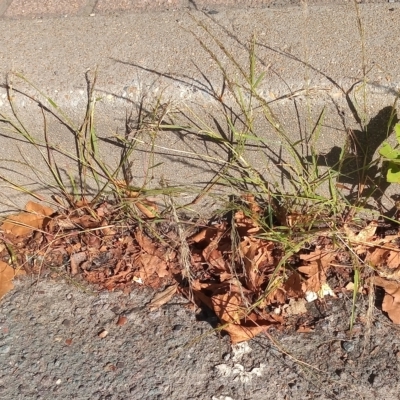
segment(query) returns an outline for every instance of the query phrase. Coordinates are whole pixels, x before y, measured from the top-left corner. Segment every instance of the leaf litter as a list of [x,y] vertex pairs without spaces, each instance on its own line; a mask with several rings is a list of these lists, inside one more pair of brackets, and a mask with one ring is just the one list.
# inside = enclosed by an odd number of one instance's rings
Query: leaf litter
[[[369,282],[385,291],[382,309],[394,323],[400,324],[400,238],[397,221],[387,231],[379,221],[370,221],[361,226],[347,222],[329,231],[322,229],[307,236],[308,231],[288,224],[289,213],[269,227],[262,223],[264,209],[253,195],[244,195],[238,202],[238,206],[231,219],[223,217],[198,226],[196,232],[187,238],[190,253],[191,275],[189,279],[180,262],[179,241],[170,239],[175,235],[162,234],[158,209],[149,201],[141,201],[141,206],[136,208],[141,214],[141,218],[123,218],[120,208],[111,202],[103,201],[96,205],[85,202],[66,208],[53,209],[30,201],[23,212],[5,218],[1,226],[0,267],[0,297],[13,288],[12,280],[16,275],[27,274],[58,276],[68,274],[71,278],[84,281],[108,291],[121,290],[128,293],[135,287],[150,286],[159,292],[148,305],[150,311],[161,307],[178,293],[185,295],[199,308],[207,307],[213,311],[219,320],[218,330],[226,332],[234,344],[246,341],[271,328],[280,329],[291,327],[300,332],[310,332],[316,322],[307,316],[307,303],[354,290],[367,295],[370,288]],[[272,234],[283,227],[290,233],[295,252]],[[354,256],[361,266],[362,285],[356,285],[353,266]],[[130,198],[137,199],[136,193],[128,193]],[[116,324],[124,325],[123,317]]]

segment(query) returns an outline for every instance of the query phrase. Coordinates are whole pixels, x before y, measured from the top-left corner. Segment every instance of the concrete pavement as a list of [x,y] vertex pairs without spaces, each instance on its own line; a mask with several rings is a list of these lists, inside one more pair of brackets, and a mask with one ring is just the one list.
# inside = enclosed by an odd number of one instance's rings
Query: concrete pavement
[[[64,0],[48,0],[44,1],[36,0],[0,0],[0,16],[6,18],[42,18],[66,16],[87,16],[91,14],[132,13],[147,11],[162,11],[191,10],[196,9],[200,11],[212,12],[229,8],[272,8],[294,6],[299,6],[303,2],[300,0],[76,0],[72,1]],[[330,0],[307,0],[308,5],[332,5],[349,4],[354,0],[337,0],[333,2]],[[396,2],[396,0],[359,0],[358,3],[378,4],[379,3]]]
[[[295,139],[310,121],[315,122],[323,106],[328,108],[319,146],[325,152],[345,140],[344,115],[348,126],[358,127],[349,109],[343,92],[361,79],[363,67],[362,40],[365,45],[365,67],[368,73],[366,112],[373,118],[385,106],[392,104],[399,84],[400,4],[384,2],[367,2],[358,6],[365,30],[361,40],[353,1],[337,2],[333,5],[325,1],[310,1],[308,6],[298,6],[299,2],[275,1],[242,2],[243,7],[231,7],[233,1],[175,2],[105,2],[84,1],[64,2],[2,1],[0,64],[2,82],[10,71],[20,72],[51,98],[78,124],[85,110],[86,94],[85,71],[98,68],[97,93],[102,99],[98,105],[96,124],[98,135],[110,140],[104,144],[103,151],[108,162],[115,163],[120,148],[109,145],[115,134],[124,130],[126,113],[135,112],[140,101],[145,99],[149,108],[158,98],[173,111],[185,110],[185,118],[174,113],[174,118],[187,125],[189,108],[216,129],[214,118],[223,125],[224,119],[215,96],[222,88],[222,73],[210,55],[201,47],[200,40],[213,50],[226,70],[238,79],[238,71],[198,24],[201,20],[246,69],[248,62],[248,40],[254,32],[257,42],[258,72],[266,74],[259,92],[268,100],[287,130]],[[200,187],[212,177],[226,157],[226,152],[195,135],[186,133],[161,132],[157,139],[156,163],[162,162],[162,166],[153,170],[154,184],[162,177],[172,184],[191,183]],[[37,155],[1,125],[3,139],[2,170],[16,182],[37,190],[38,174],[42,181],[42,189],[50,180]],[[36,102],[15,92],[14,101],[27,130],[38,137],[43,138],[43,117]],[[71,133],[50,115],[46,121],[49,137],[56,145],[73,150]],[[134,162],[133,174],[137,185],[141,185],[149,160],[150,138],[146,139]],[[272,128],[260,117],[256,122],[258,133],[278,151],[280,145]],[[12,195],[7,185],[3,192],[3,211],[25,202],[20,193]],[[26,82],[12,76],[13,87],[41,98]],[[3,89],[0,94],[0,111],[11,115],[6,93]],[[256,166],[265,172],[265,153],[257,152],[252,158]],[[358,96],[356,103],[362,112],[361,92],[358,85],[350,94]],[[71,172],[75,165],[69,160],[61,160],[64,170]],[[151,4],[161,8],[150,12],[138,12]],[[234,99],[226,93],[224,100],[228,103]],[[32,165],[38,168],[35,175],[30,172]],[[118,13],[112,5],[120,4]]]

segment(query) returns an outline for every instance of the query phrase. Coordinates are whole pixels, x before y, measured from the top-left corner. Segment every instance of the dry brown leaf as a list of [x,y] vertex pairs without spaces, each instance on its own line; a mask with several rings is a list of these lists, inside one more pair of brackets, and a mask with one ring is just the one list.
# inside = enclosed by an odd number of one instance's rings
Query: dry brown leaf
[[[242,292],[251,292],[244,288],[240,288],[231,283],[214,284],[208,283],[201,283],[198,279],[192,282],[191,288],[196,299],[208,307],[214,310],[220,321],[223,326],[221,328],[229,334],[232,343],[237,343],[248,340],[254,337],[265,330],[272,325],[282,323],[282,319],[278,316],[273,316],[269,315],[260,319],[256,312],[246,316],[245,308],[242,305]],[[203,291],[212,293],[211,298]]]
[[177,290],[177,286],[176,284],[166,288],[165,290],[159,293],[157,293],[148,305],[150,309],[150,311],[153,311],[157,309],[163,305],[169,302],[170,300],[176,292]]
[[232,279],[232,274],[229,272],[222,272],[218,274],[220,275],[219,276],[220,282],[224,282],[228,280]]
[[223,254],[226,252],[226,243],[221,244],[221,239],[225,232],[219,229],[214,231],[214,235],[209,239],[211,240],[207,246],[202,250],[202,255],[204,260],[211,266],[219,270],[217,272],[226,272],[230,271],[230,267],[224,258]]
[[244,212],[240,210],[235,213],[234,217],[236,226],[240,230],[242,234],[249,235],[254,234],[260,231],[260,228],[254,217],[250,217],[246,216]]
[[327,268],[335,257],[335,253],[328,251],[317,250],[308,254],[304,254],[300,255],[300,259],[304,261],[311,262],[318,262],[321,266],[323,268]]
[[90,207],[90,202],[84,197],[79,200],[74,202],[74,206],[75,208],[79,208]]
[[88,215],[82,215],[82,216],[74,218],[71,219],[72,223],[85,229],[90,229],[99,227],[101,223],[101,221],[96,220],[92,217]]
[[258,251],[256,255],[255,260],[260,270],[261,265],[262,266],[272,266],[276,264],[276,262],[273,255],[273,251],[276,249],[275,243],[261,240],[259,242],[259,246]]
[[162,258],[163,254],[163,253],[151,239],[140,231],[139,229],[135,234],[135,238],[142,250],[151,255],[155,255],[159,257],[160,258]]
[[235,213],[234,217],[237,228],[245,235],[250,235],[256,233],[260,231],[260,227],[258,221],[261,208],[256,201],[254,195],[246,194],[241,196],[244,202],[246,202],[248,209],[247,216],[243,210],[239,210]]
[[42,230],[44,226],[44,222],[47,217],[41,216],[24,212],[19,214],[7,217],[6,221],[1,225],[1,229],[8,234],[11,234],[17,237],[26,236],[32,234],[33,231],[38,230]]
[[261,317],[254,313],[252,313],[245,318],[247,319],[241,321],[240,325],[231,323],[225,324],[223,325],[222,329],[227,332],[230,336],[231,342],[233,344],[249,340],[261,333],[267,330],[272,326],[277,326],[283,323],[283,317],[273,314],[266,313]]
[[[378,272],[380,276],[388,278],[397,280],[400,276],[400,250],[393,248],[393,250],[387,248],[372,248],[368,249],[365,261],[377,268],[377,272]],[[391,247],[389,244],[385,247]]]
[[8,264],[2,261],[0,261],[0,299],[7,293],[14,288],[13,280],[15,276],[24,275],[25,275],[25,271],[21,269],[16,270]]
[[118,232],[114,229],[112,229],[112,226],[107,225],[107,223],[105,220],[100,226],[103,228],[99,231],[102,233],[106,236],[112,236],[116,234]]
[[256,214],[260,212],[261,210],[261,208],[255,199],[255,196],[251,194],[245,194],[240,197],[248,204],[248,206],[249,208],[252,213]]
[[[112,291],[118,288],[123,288],[126,284],[132,280],[132,273],[129,268],[128,270],[121,271],[118,273],[110,277],[107,273],[107,270],[105,270],[106,274],[107,274],[103,279],[102,283],[105,289]],[[99,283],[102,281],[96,281],[93,283]],[[85,274],[87,274],[86,271]]]
[[259,308],[264,308],[272,304],[284,304],[286,301],[286,295],[285,291],[281,288],[280,287],[276,287],[276,288],[270,291],[267,296],[265,296],[259,305]]
[[377,221],[371,221],[367,226],[357,233],[353,232],[353,229],[352,231],[346,223],[343,227],[343,229],[347,236],[350,241],[357,243],[363,243],[367,242],[374,237],[378,225]]
[[228,292],[228,293],[217,294],[212,296],[211,299],[213,306],[214,311],[218,318],[225,323],[234,323],[239,324],[241,318],[245,317],[245,311],[242,305],[242,299],[239,293]]
[[304,292],[308,291],[317,292],[321,289],[322,284],[326,281],[326,275],[324,270],[319,267],[317,263],[314,263],[307,266],[302,266],[298,268],[298,272],[299,271],[307,275],[308,277],[307,281],[303,283],[302,288]]
[[386,263],[388,267],[392,269],[399,268],[400,266],[400,252],[397,250],[393,250],[388,253]]
[[[157,214],[157,207],[155,203],[146,198],[139,201],[135,201],[134,204],[142,214],[144,214],[148,218],[155,218]],[[126,196],[132,199],[137,199],[141,193],[137,191],[130,190],[127,184],[124,180],[115,180],[113,183],[120,188],[124,189]]]
[[167,269],[167,265],[165,261],[156,256],[148,254],[141,254],[139,260],[142,266],[139,274],[143,281],[153,274],[157,274],[161,278],[167,276],[169,273]]
[[298,271],[307,275],[308,277],[307,281],[303,283],[303,290],[304,292],[308,291],[317,292],[321,289],[321,287],[326,281],[326,274],[331,262],[335,259],[335,254],[327,251],[318,250],[308,254],[300,255],[300,259],[311,263],[308,265],[298,267]]
[[26,212],[22,212],[18,214],[7,217],[3,224],[1,225],[1,229],[5,232],[13,235],[17,237],[24,236],[31,234],[35,230],[40,230],[44,229],[45,225],[49,220],[49,216],[55,212],[48,207],[30,201],[26,205]]
[[249,326],[232,324],[232,323],[223,327],[223,330],[229,334],[232,344],[234,344],[249,340],[253,338],[267,329],[271,325],[265,326],[258,326],[253,323]]
[[30,201],[26,204],[25,209],[28,213],[29,212],[38,214],[44,216],[49,216],[53,214],[54,212],[51,208],[46,206],[35,203],[31,201]]
[[241,259],[243,260],[245,272],[246,284],[247,288],[254,291],[260,288],[264,280],[264,276],[260,272],[259,266],[266,263],[270,266],[273,262],[271,243],[266,242],[255,238],[245,236],[239,246]]
[[369,263],[373,266],[376,267],[386,264],[386,260],[389,252],[391,250],[386,249],[373,247],[373,248],[368,249],[365,261]]
[[226,226],[221,224],[219,225],[213,226],[202,229],[202,230],[188,239],[189,242],[198,243],[205,241],[209,243],[212,241],[218,232],[223,232],[226,230]]
[[157,274],[159,278],[163,278],[169,274],[167,261],[173,260],[174,255],[173,253],[165,252],[160,248],[148,237],[138,230],[135,234],[135,237],[139,245],[147,254],[141,254],[138,259],[142,267],[139,272],[139,276],[144,282],[148,282],[149,277],[154,274]]
[[255,261],[255,256],[257,252],[259,246],[257,242],[250,240],[250,238],[245,236],[240,243],[239,247],[240,255],[244,263],[246,285],[248,289],[253,290],[257,289],[258,284],[257,280],[258,276],[258,267]]
[[[213,305],[210,297],[205,294],[200,288],[196,289],[194,288],[197,286],[195,282],[194,284],[192,281],[192,287],[191,289],[194,296],[197,301],[205,305],[211,310],[213,309]],[[196,280],[197,282],[199,281],[197,280]]]
[[78,227],[71,221],[71,219],[62,215],[61,215],[56,218],[56,223],[60,229],[64,230],[68,230],[75,229]]
[[[191,282],[191,288],[195,297],[205,305],[211,309],[214,309],[214,304],[216,304],[216,308],[220,313],[221,316],[223,316],[224,309],[226,308],[227,302],[225,301],[225,297],[234,296],[236,300],[240,301],[241,296],[244,294],[251,293],[250,291],[243,287],[237,287],[241,284],[233,280],[217,284],[213,283],[201,283],[198,279]],[[232,307],[232,304],[229,306]]]
[[304,295],[302,288],[301,276],[296,272],[293,272],[286,281],[283,286],[284,290],[285,290],[288,297],[292,297],[296,298],[301,297]]
[[385,291],[384,299],[382,305],[382,310],[386,312],[391,320],[396,324],[400,324],[400,283],[388,280],[381,277],[375,277],[371,278],[374,285],[382,287]]
[[141,213],[145,215],[148,218],[155,218],[157,214],[157,207],[155,204],[155,203],[148,201],[144,201],[140,202],[136,202],[135,205]]
[[221,271],[229,271],[229,266],[224,259],[222,254],[220,250],[216,249],[212,249],[209,245],[207,248],[203,250],[203,256],[206,262],[207,262],[212,266],[217,269]]

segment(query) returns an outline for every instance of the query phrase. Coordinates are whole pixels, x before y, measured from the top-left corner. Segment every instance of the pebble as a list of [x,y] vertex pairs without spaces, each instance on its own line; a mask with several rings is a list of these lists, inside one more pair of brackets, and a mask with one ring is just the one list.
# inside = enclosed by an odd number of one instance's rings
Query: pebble
[[184,326],[179,324],[175,325],[174,325],[172,329],[174,331],[180,331],[185,328],[184,327]]
[[355,343],[351,341],[345,341],[343,342],[342,343],[342,347],[344,351],[349,352],[353,351],[355,347]]
[[11,346],[9,345],[4,345],[0,346],[0,354],[6,354],[10,352],[11,348]]
[[64,327],[69,327],[71,325],[71,321],[69,319],[65,319],[62,323],[62,325],[66,326]]

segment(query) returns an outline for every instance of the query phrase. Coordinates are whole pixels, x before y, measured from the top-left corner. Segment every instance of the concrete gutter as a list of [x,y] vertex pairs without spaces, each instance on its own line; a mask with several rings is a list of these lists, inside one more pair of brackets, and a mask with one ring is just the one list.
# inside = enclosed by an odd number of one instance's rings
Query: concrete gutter
[[[126,8],[113,9],[112,2],[81,1],[71,2],[48,2],[48,9],[28,7],[25,2],[5,1],[0,3],[1,20],[0,74],[3,82],[10,71],[18,71],[54,100],[78,125],[85,110],[86,94],[85,71],[98,69],[97,92],[101,97],[96,118],[99,136],[110,139],[124,131],[126,112],[137,111],[137,106],[144,97],[148,105],[159,99],[173,109],[191,110],[208,120],[213,116],[223,120],[219,105],[212,93],[222,89],[222,74],[213,59],[200,45],[200,39],[215,51],[225,69],[236,75],[232,65],[198,24],[201,20],[235,57],[239,64],[246,66],[248,62],[247,42],[254,32],[257,42],[258,71],[266,74],[261,91],[294,139],[298,137],[309,112],[311,120],[315,121],[323,106],[327,106],[326,118],[321,138],[321,151],[327,151],[345,140],[346,134],[342,116],[346,115],[346,124],[356,126],[343,93],[363,77],[363,49],[353,1],[345,1],[331,5],[326,1],[310,1],[308,6],[296,6],[297,2],[248,1],[241,7],[233,7],[230,1],[157,2],[158,6],[150,10],[138,12],[143,5],[156,4],[149,2],[126,2]],[[392,105],[399,85],[400,67],[398,56],[400,48],[400,4],[379,1],[358,5],[364,29],[365,61],[368,81],[367,107],[368,117],[375,117],[384,106]],[[158,139],[157,160],[164,164],[154,172],[154,182],[163,177],[172,184],[203,184],[212,177],[219,166],[218,162],[207,162],[203,155],[223,159],[227,154],[192,135],[164,132]],[[7,131],[4,126],[0,126],[2,138],[2,174],[8,173],[15,182],[33,185],[43,173],[43,181],[49,182],[36,154]],[[43,135],[43,119],[37,103],[15,93],[15,103],[28,130],[35,135]],[[48,118],[49,137],[58,145],[73,150],[70,134],[58,121]],[[134,178],[140,186],[149,160],[149,143],[134,163]],[[12,193],[7,186],[3,190],[3,211],[22,204],[26,200]],[[257,126],[274,147],[280,148],[273,131],[261,120]],[[119,149],[108,142],[103,143],[103,152],[110,163],[116,162]],[[26,83],[12,76],[13,87],[40,98]],[[10,115],[6,92],[3,88],[0,93],[0,112]],[[257,153],[253,162],[262,170],[265,166],[265,157]],[[352,92],[361,108],[361,93],[356,86]],[[62,160],[65,170],[70,171],[74,167],[70,160]],[[38,167],[37,175],[30,174],[28,164]],[[66,14],[60,5],[66,3],[69,10]]]

